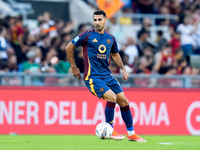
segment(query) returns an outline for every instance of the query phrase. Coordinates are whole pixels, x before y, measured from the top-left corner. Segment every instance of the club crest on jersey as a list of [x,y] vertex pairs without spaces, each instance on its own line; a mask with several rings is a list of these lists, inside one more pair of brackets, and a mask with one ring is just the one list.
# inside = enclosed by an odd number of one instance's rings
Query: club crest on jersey
[[100,91],[103,92],[104,90],[103,86],[102,88],[101,86]]
[[111,43],[110,39],[107,39],[107,43],[110,44]]
[[100,54],[101,53],[105,53],[106,49],[105,45],[101,44],[98,49],[99,49]]

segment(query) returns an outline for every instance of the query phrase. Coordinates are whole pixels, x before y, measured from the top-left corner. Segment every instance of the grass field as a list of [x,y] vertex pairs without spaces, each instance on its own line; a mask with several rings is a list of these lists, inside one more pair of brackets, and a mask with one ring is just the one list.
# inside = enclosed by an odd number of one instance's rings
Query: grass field
[[200,136],[140,136],[147,140],[147,143],[143,143],[129,142],[126,139],[122,141],[104,140],[99,140],[96,136],[90,135],[76,135],[72,136],[64,135],[18,135],[14,136],[4,135],[0,135],[0,150],[118,150],[116,149],[123,150],[178,150],[200,150]]

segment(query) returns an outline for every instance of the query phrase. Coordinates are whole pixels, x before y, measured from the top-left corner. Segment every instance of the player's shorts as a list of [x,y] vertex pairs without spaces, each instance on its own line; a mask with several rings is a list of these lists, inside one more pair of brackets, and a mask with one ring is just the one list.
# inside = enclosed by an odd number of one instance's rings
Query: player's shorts
[[121,86],[117,80],[118,79],[111,77],[113,76],[108,76],[110,77],[92,77],[88,79],[90,80],[85,81],[85,84],[88,88],[92,94],[96,95],[97,97],[102,98],[103,94],[110,89],[116,94],[121,93],[119,92],[123,92],[123,90]]

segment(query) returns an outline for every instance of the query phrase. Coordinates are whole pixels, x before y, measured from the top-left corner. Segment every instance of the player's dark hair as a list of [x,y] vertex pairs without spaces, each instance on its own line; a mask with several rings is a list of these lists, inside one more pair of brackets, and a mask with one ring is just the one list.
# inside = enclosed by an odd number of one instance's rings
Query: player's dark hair
[[106,13],[102,10],[97,10],[92,14],[95,15],[104,15],[102,16],[106,17]]

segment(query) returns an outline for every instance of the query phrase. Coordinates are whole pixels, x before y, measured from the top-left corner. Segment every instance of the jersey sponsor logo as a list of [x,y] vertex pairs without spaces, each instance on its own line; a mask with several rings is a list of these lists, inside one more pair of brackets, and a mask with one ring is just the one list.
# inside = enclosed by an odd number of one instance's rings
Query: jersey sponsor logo
[[111,43],[110,39],[107,39],[107,43],[110,44]]
[[98,49],[99,49],[100,54],[101,53],[105,53],[106,49],[106,46],[102,44],[101,44]]
[[91,42],[98,42],[96,38]]
[[74,42],[77,42],[79,40],[79,36],[77,36],[74,38]]
[[104,59],[106,59],[106,55],[102,54],[97,54],[97,58]]

